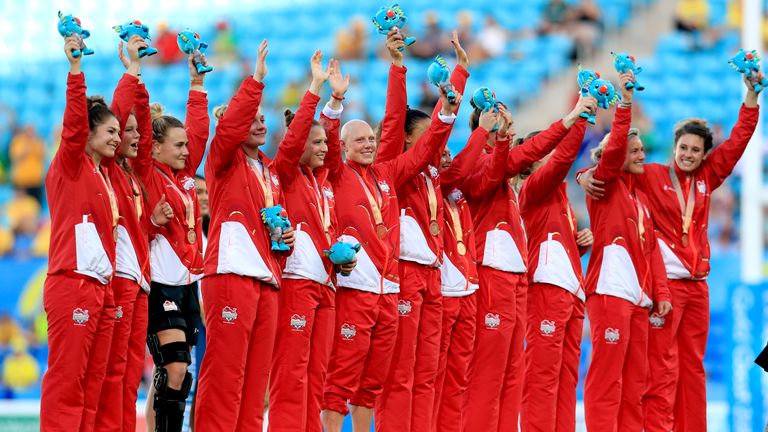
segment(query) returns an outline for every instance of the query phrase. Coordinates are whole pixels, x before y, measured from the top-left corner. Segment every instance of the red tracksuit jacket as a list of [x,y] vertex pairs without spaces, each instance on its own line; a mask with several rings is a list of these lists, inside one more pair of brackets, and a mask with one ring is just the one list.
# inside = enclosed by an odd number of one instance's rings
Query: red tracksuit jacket
[[[438,267],[442,261],[443,249],[442,234],[444,230],[443,203],[443,196],[440,184],[440,173],[434,165],[438,165],[439,157],[447,142],[447,136],[431,165],[419,175],[396,190],[400,207],[400,259],[431,267]],[[382,135],[386,134],[394,139],[382,140],[377,152],[376,163],[382,163],[393,159],[403,152],[405,137],[404,129],[405,116],[398,116],[398,122],[386,123],[382,124]],[[406,68],[391,65],[388,83],[387,110],[391,112],[404,112],[407,108],[407,101],[405,75]],[[451,82],[459,93],[463,94],[468,73],[461,65],[457,65],[451,76]],[[439,121],[439,114],[442,104],[438,101],[432,116],[432,121]],[[437,224],[437,233],[431,233],[431,224]],[[430,204],[430,189],[434,202]]]
[[692,218],[689,230],[687,247],[682,244],[683,228],[682,219],[684,207],[680,205],[670,174],[670,165],[654,164],[645,164],[645,174],[637,176],[638,186],[647,194],[649,207],[654,215],[656,234],[668,277],[672,279],[706,279],[710,268],[710,250],[707,231],[711,192],[720,186],[731,172],[743,153],[752,136],[758,121],[759,109],[742,106],[738,121],[734,127],[729,138],[711,152],[698,168],[690,176],[681,171],[673,161],[672,166],[677,176],[683,197],[683,202],[687,203],[689,194],[692,189],[695,195]]
[[117,210],[110,202],[109,170],[105,167],[97,168],[92,160],[85,152],[89,129],[85,79],[84,74],[68,75],[67,88],[67,101],[64,115],[61,144],[46,175],[46,187],[51,217],[51,234],[48,275],[77,274],[93,278],[106,285],[113,276],[115,260],[115,231],[117,219]]
[[[200,279],[203,275],[202,242],[200,211],[194,184],[194,175],[203,158],[209,133],[208,101],[206,93],[190,90],[185,124],[189,153],[184,169],[176,171],[165,165],[153,161],[151,155],[151,146],[139,146],[139,153],[134,162],[134,171],[145,186],[148,196],[148,209],[152,209],[163,195],[172,208],[175,217],[162,227],[151,227],[155,237],[150,241],[150,258],[151,280],[165,285],[178,286],[190,284]],[[195,242],[190,244],[186,216],[186,208],[184,199],[191,201],[194,222]],[[136,108],[144,109],[143,104],[139,103]]]
[[595,178],[605,182],[605,195],[599,200],[594,200],[587,196],[587,204],[594,240],[585,283],[587,296],[594,294],[610,295],[624,299],[638,306],[651,307],[653,302],[670,301],[670,296],[661,256],[655,236],[652,215],[644,203],[648,202],[647,196],[636,186],[635,176],[622,170],[627,150],[627,136],[631,120],[631,108],[618,107],[616,112],[609,142],[594,173]]
[[[338,275],[338,286],[376,293],[387,294],[399,292],[398,259],[400,248],[399,205],[395,193],[395,189],[412,180],[435,158],[438,150],[449,134],[455,117],[448,119],[435,121],[413,147],[396,158],[389,161],[368,166],[362,166],[352,161],[341,163],[341,154],[329,154],[329,158],[337,158],[330,166],[329,178],[336,196],[336,212],[342,241],[361,244],[362,248],[357,255],[357,265],[349,276]],[[386,233],[382,239],[378,235],[370,201],[364,187],[379,204]],[[396,113],[386,112],[382,129],[395,130],[392,124],[406,114],[402,111]],[[397,139],[394,134],[382,135],[381,141]]]
[[548,161],[525,180],[520,192],[520,207],[528,238],[529,261],[528,274],[529,283],[545,283],[561,287],[584,300],[583,277],[580,259],[580,249],[576,243],[577,222],[568,200],[565,179],[582,143],[585,131],[585,120],[580,119],[571,127],[570,131]]
[[[292,253],[288,256],[283,273],[283,278],[306,279],[325,285],[334,286],[335,273],[333,263],[322,253],[335,243],[337,226],[334,193],[328,181],[328,164],[340,163],[337,158],[328,158],[324,166],[317,168],[313,171],[304,166],[299,166],[299,162],[312,126],[312,121],[319,99],[316,95],[306,92],[294,119],[291,123],[272,163],[281,181],[283,196],[291,222],[296,228],[296,240]],[[326,131],[328,142],[327,154],[339,154],[341,150],[338,131],[339,120],[323,116],[322,123]]]
[[476,264],[475,235],[470,208],[460,189],[467,186],[464,181],[469,175],[488,138],[488,133],[485,129],[478,127],[471,135],[464,149],[454,158],[450,168],[441,173],[441,187],[444,198],[445,229],[443,233],[443,261],[441,267],[441,288],[443,296],[456,297],[464,296],[474,293],[479,287],[479,281]]
[[[150,287],[149,244],[146,224],[152,209],[148,212],[140,183],[134,172],[128,171],[114,163],[113,158],[110,162],[113,186],[117,197],[120,216],[116,249],[116,276],[133,280],[148,292]],[[120,122],[121,136],[132,109],[136,106],[135,115],[137,120],[140,136],[139,146],[151,149],[152,139],[151,117],[148,106],[149,100],[144,86],[139,87],[138,78],[124,73],[114,93],[111,108]],[[136,105],[143,104],[143,109]]]
[[[217,126],[205,167],[205,176],[208,184],[210,196],[211,222],[209,227],[208,244],[205,256],[205,275],[235,274],[254,278],[277,287],[280,280],[280,265],[271,249],[269,233],[261,218],[260,210],[266,207],[265,187],[267,183],[261,171],[253,167],[241,145],[247,138],[251,124],[259,108],[264,85],[248,76],[243,82]],[[280,202],[280,183],[276,171],[268,167],[271,162],[260,152],[261,166],[270,169],[269,179],[274,205]]]
[[524,142],[519,146],[509,150],[509,140],[497,140],[493,150],[486,146],[485,153],[480,154],[473,174],[467,181],[463,191],[469,203],[476,232],[477,263],[499,270],[514,273],[525,273],[527,269],[527,252],[525,231],[519,211],[516,193],[507,180],[547,154],[568,134],[568,130],[559,119],[546,130]]

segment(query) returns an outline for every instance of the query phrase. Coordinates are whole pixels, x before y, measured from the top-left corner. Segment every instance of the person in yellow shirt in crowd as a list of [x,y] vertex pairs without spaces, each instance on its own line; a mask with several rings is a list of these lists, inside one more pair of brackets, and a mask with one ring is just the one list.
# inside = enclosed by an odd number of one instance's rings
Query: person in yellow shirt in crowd
[[11,167],[11,171],[10,180],[14,187],[25,191],[40,203],[43,201],[43,186],[46,150],[44,142],[37,134],[32,126],[27,126],[20,129],[12,139],[9,148]]

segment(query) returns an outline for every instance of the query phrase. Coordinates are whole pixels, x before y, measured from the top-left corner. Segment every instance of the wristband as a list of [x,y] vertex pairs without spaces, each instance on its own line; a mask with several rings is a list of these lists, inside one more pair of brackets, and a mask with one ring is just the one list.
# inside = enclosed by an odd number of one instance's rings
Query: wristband
[[331,95],[333,99],[340,101],[346,100],[345,99],[345,98],[343,95],[342,97],[338,97],[332,93]]

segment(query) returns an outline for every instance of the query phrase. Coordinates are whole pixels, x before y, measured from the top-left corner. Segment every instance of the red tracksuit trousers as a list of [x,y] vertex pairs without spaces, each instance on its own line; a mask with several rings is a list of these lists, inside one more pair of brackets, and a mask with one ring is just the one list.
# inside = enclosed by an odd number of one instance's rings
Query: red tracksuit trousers
[[613,296],[594,294],[587,298],[586,306],[589,319],[592,342],[592,358],[586,378],[584,397],[585,413],[587,430],[605,432],[625,432],[642,431],[643,427],[642,396],[646,389],[647,382],[648,330],[649,309],[637,306],[626,300]]
[[206,352],[201,366],[195,410],[195,429],[200,431],[237,432],[261,432],[263,428],[264,401],[266,395],[276,331],[278,304],[278,292],[275,287],[252,278],[233,274],[207,276],[202,283],[203,304],[206,324]]
[[349,412],[348,404],[373,409],[377,398],[381,393],[389,368],[396,339],[398,322],[397,294],[379,294],[349,288],[339,287],[336,293],[336,315],[333,344],[324,391],[323,409],[335,411],[345,415]]
[[[114,304],[111,286],[101,284],[91,278],[60,275],[48,275],[44,287],[44,307],[47,315],[49,352],[48,369],[42,381],[41,412],[41,432],[57,431],[68,432],[93,429],[99,392],[106,373],[112,328],[114,324]],[[86,417],[86,406],[90,406],[90,414]]]
[[129,341],[127,349],[127,362],[124,375],[125,379],[122,402],[123,406],[122,432],[136,432],[136,405],[141,378],[143,374],[146,349],[146,341],[148,325],[148,294],[141,289],[137,290],[132,313],[132,318]]
[[276,343],[273,358],[269,392],[269,430],[274,432],[293,431],[322,432],[320,414],[322,394],[333,337],[335,318],[335,293],[330,287],[305,279],[292,279],[284,278],[282,287],[278,297],[279,306]]
[[534,283],[528,290],[528,321],[525,357],[526,373],[521,414],[521,427],[523,431],[555,431],[559,432],[574,431],[576,419],[575,413],[581,338],[584,318],[584,303],[577,297],[561,287],[544,283]]
[[525,273],[510,273],[483,266],[478,266],[480,284],[477,308],[477,323],[474,355],[470,369],[470,378],[464,404],[465,415],[463,426],[465,432],[486,432],[491,431],[506,432],[517,431],[524,372],[523,361],[523,351],[525,332],[526,302],[527,281]]
[[435,391],[434,387],[438,364],[442,326],[443,301],[441,291],[441,277],[439,269],[401,260],[399,263],[400,289],[398,296],[398,309],[399,319],[397,336],[389,373],[385,382],[383,391],[376,404],[376,428],[377,432],[398,431],[426,431],[431,422]]
[[473,294],[462,297],[443,297],[443,322],[438,369],[436,381],[436,392],[433,416],[433,430],[439,432],[461,432],[463,417],[468,414],[462,412],[463,401],[467,387],[469,367],[472,359],[475,337],[477,309],[477,294]]
[[[134,335],[134,311],[139,292],[143,293],[138,283],[132,280],[120,277],[114,277],[111,283],[113,290],[115,305],[115,320],[110,349],[106,375],[101,390],[101,394],[98,404],[98,415],[95,420],[95,430],[102,432],[114,431],[119,432],[123,431],[125,422],[123,416],[132,417],[135,431],[136,398],[131,404],[123,403],[129,386],[135,387],[133,394],[137,392],[140,381],[140,375],[130,377],[131,382],[126,375],[131,342],[141,347],[142,361],[146,342],[147,322],[147,314],[146,303],[144,308],[143,331],[137,331]],[[142,338],[136,342],[132,337]],[[130,405],[130,411],[123,410]]]
[[643,398],[645,430],[649,432],[664,431],[706,431],[706,378],[703,364],[709,328],[709,293],[706,281],[678,280],[668,280],[673,306],[672,312],[664,318],[650,319],[649,353],[649,383],[648,390]]

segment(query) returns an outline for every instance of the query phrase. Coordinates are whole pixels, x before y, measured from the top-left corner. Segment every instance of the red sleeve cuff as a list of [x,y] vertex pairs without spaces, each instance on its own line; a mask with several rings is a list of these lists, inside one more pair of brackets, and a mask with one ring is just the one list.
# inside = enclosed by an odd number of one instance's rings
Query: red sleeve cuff
[[457,64],[454,69],[454,71],[459,73],[463,75],[465,77],[469,77],[470,74],[469,73],[462,65],[458,64]]

